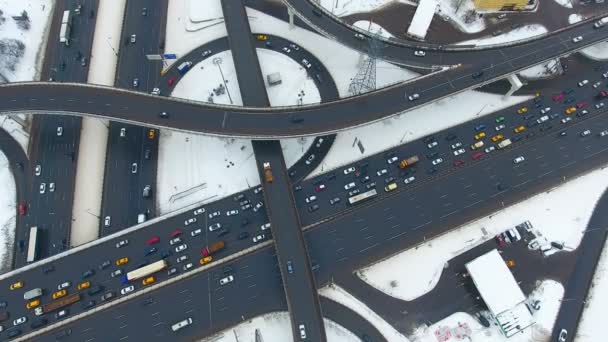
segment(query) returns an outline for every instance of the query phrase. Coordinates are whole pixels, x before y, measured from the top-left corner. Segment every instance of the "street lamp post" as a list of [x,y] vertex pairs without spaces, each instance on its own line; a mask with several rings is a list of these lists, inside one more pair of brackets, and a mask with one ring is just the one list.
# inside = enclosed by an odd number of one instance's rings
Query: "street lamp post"
[[220,72],[223,82],[225,88],[228,96],[229,98],[230,104],[233,104],[233,102],[227,86],[226,81],[223,74],[221,67],[222,59],[218,57],[217,57],[213,59],[213,64],[215,64],[218,68]]

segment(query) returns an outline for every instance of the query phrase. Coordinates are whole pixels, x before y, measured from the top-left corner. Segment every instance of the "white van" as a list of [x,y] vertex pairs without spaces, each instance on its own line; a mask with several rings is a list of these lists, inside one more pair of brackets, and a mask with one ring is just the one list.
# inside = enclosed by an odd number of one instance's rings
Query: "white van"
[[41,296],[42,294],[43,293],[41,288],[35,288],[24,293],[23,297],[25,301]]
[[175,332],[193,323],[192,318],[188,318],[184,320],[183,320],[172,325],[171,329]]
[[144,213],[140,213],[142,214],[138,214],[137,221],[138,224],[141,223],[145,222],[147,218],[146,219],[146,214]]

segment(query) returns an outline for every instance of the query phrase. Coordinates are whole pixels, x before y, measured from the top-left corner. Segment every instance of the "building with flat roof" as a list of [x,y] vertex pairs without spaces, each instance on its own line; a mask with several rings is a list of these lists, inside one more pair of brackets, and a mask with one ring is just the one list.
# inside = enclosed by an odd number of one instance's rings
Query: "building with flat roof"
[[529,0],[474,0],[474,4],[476,9],[480,11],[488,11],[511,10],[524,10],[529,3]]

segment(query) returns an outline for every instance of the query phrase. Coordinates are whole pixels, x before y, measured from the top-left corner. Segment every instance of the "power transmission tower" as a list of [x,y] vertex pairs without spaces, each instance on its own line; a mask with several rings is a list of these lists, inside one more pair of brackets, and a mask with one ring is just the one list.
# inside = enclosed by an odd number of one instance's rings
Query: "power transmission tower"
[[[372,91],[376,89],[376,60],[379,55],[380,45],[381,44],[380,40],[376,38],[376,33],[368,30],[371,34],[368,40],[369,43],[368,54],[360,53],[359,58],[359,68],[357,73],[351,81],[348,91],[351,96],[358,95],[367,92]],[[371,20],[370,22],[370,29],[371,27]]]

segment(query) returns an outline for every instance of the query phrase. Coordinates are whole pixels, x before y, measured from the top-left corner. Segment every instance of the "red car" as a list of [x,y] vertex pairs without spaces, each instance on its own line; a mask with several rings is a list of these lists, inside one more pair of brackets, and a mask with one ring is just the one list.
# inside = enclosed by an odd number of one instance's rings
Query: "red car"
[[151,238],[146,241],[146,242],[148,245],[152,245],[158,243],[160,240],[158,236],[155,236]]
[[181,235],[183,233],[182,230],[178,229],[177,229],[171,233],[171,238],[174,238]]
[[19,215],[24,216],[26,214],[27,208],[25,204],[26,203],[20,203],[18,206]]
[[562,100],[565,96],[564,93],[562,93],[552,96],[552,100],[556,102],[558,102]]
[[506,243],[502,234],[500,234],[496,236],[495,239],[499,247],[501,247],[501,248],[506,246]]
[[456,167],[463,165],[465,163],[464,160],[458,160],[453,162],[453,166]]
[[169,86],[173,86],[175,83],[177,79],[175,78],[177,77],[173,77],[171,78],[167,81],[167,82]]
[[315,188],[316,193],[317,192],[321,192],[322,191],[326,189],[324,188],[326,188],[324,184],[319,184],[321,185],[317,185]]
[[482,152],[478,152],[472,155],[472,159],[475,160],[481,157],[483,154]]
[[586,102],[581,102],[576,105],[576,106],[578,109],[586,107],[589,104]]
[[607,97],[608,97],[608,92],[606,90],[602,90],[598,95],[598,97],[602,98]]

